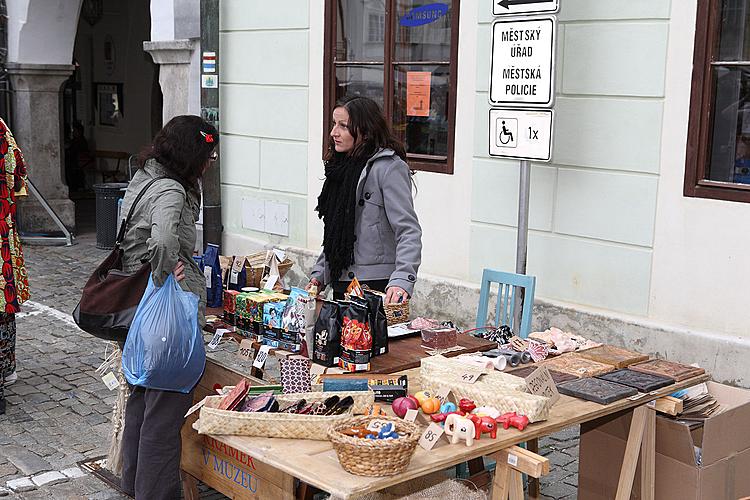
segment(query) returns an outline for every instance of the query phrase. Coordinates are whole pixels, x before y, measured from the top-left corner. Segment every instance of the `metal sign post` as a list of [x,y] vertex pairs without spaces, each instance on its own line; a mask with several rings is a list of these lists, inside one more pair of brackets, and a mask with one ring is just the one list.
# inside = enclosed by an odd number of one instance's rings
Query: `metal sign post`
[[[554,99],[555,51],[557,20],[555,16],[520,17],[502,18],[493,23],[491,53],[489,102],[493,107],[489,112],[489,155],[495,157],[520,159],[518,225],[515,273],[526,274],[527,260],[531,160],[547,162],[551,160],[554,114],[552,108]],[[557,12],[560,0],[493,0],[493,15],[500,16],[519,14]],[[523,291],[515,295],[514,312],[514,325],[520,325],[523,297]]]

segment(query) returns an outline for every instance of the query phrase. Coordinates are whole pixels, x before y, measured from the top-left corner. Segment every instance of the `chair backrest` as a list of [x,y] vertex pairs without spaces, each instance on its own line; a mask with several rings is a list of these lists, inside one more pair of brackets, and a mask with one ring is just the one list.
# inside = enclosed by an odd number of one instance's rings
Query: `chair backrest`
[[[535,288],[535,277],[526,275],[496,271],[489,269],[484,269],[481,283],[479,304],[477,313],[476,328],[488,326],[489,303],[492,283],[498,283],[499,287],[495,312],[495,326],[508,325],[515,334],[522,338],[526,338],[530,332]],[[520,325],[514,325],[515,300],[519,289],[523,289],[523,302]]]

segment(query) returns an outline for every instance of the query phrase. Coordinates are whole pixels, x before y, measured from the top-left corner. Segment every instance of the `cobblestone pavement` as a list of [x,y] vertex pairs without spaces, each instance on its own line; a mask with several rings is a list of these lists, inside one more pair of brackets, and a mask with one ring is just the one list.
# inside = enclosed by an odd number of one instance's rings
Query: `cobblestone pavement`
[[[104,455],[109,445],[110,426],[109,420],[115,393],[109,391],[94,371],[103,362],[106,344],[78,330],[69,315],[78,301],[80,290],[86,278],[108,252],[95,248],[95,237],[90,234],[80,236],[73,247],[26,246],[24,250],[29,273],[32,298],[17,317],[18,382],[6,388],[8,407],[6,415],[0,417],[0,497],[26,499],[127,499],[100,480],[76,467],[79,461]],[[578,428],[556,434],[540,442],[540,453],[549,457],[552,463],[551,474],[542,480],[542,499],[575,499],[577,483]],[[202,499],[226,498],[202,487]]]

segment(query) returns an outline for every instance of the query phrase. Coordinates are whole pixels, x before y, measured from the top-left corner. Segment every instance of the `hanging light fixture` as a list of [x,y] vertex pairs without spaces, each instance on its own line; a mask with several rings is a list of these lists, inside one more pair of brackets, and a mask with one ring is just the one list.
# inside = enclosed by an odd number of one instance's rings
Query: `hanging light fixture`
[[89,25],[94,26],[102,18],[103,14],[103,0],[84,0],[81,10],[81,16],[87,21]]

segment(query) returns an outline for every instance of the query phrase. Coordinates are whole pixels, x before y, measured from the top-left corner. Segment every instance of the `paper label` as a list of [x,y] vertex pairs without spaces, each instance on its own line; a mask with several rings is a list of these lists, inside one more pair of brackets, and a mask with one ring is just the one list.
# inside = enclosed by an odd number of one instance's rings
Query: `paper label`
[[286,254],[284,250],[274,248],[273,251],[277,259],[280,263],[284,261],[286,256]]
[[113,390],[119,386],[119,382],[113,372],[110,371],[102,377],[102,380],[110,391]]
[[270,275],[268,278],[264,288],[266,290],[272,291],[279,277],[278,275]]
[[480,376],[484,374],[480,372],[467,372],[461,375],[461,380],[464,382],[471,384],[475,383],[480,377]]
[[531,394],[549,397],[553,405],[560,397],[560,396],[553,379],[547,367],[541,366],[525,378],[527,388]]
[[184,416],[184,418],[186,418],[197,411],[206,403],[207,399],[205,398],[190,408]]
[[418,444],[423,448],[428,451],[432,449],[437,443],[440,437],[444,434],[444,430],[438,423],[432,422],[424,432],[420,438]]
[[507,463],[510,465],[514,467],[518,465],[518,456],[514,454],[508,454]]
[[260,348],[256,358],[253,363],[253,367],[257,368],[262,369],[266,361],[270,351],[271,347],[270,345],[264,345],[260,347]]
[[648,395],[645,393],[639,393],[637,394],[632,396],[627,399],[633,401],[634,401],[642,398]]
[[234,284],[235,286],[238,282],[238,278],[239,274],[233,270],[232,270],[230,274],[230,284]]
[[251,360],[253,359],[254,350],[253,345],[253,341],[250,339],[243,339],[240,344],[239,348],[237,352],[237,356],[242,359]]
[[238,273],[242,271],[245,259],[245,257],[241,256],[235,256],[233,262],[232,267],[232,271]]
[[446,386],[444,386],[436,393],[434,397],[438,399],[440,401],[441,405],[448,401],[450,393],[450,388]]
[[204,269],[204,275],[206,284],[206,288],[212,288],[212,270],[211,266],[205,266]]
[[410,422],[414,423],[419,413],[419,411],[415,409],[408,409],[404,417],[404,420]]
[[212,339],[208,345],[207,347],[211,350],[212,350],[216,349],[221,341],[225,332],[229,331],[225,329],[218,329],[215,333]]

